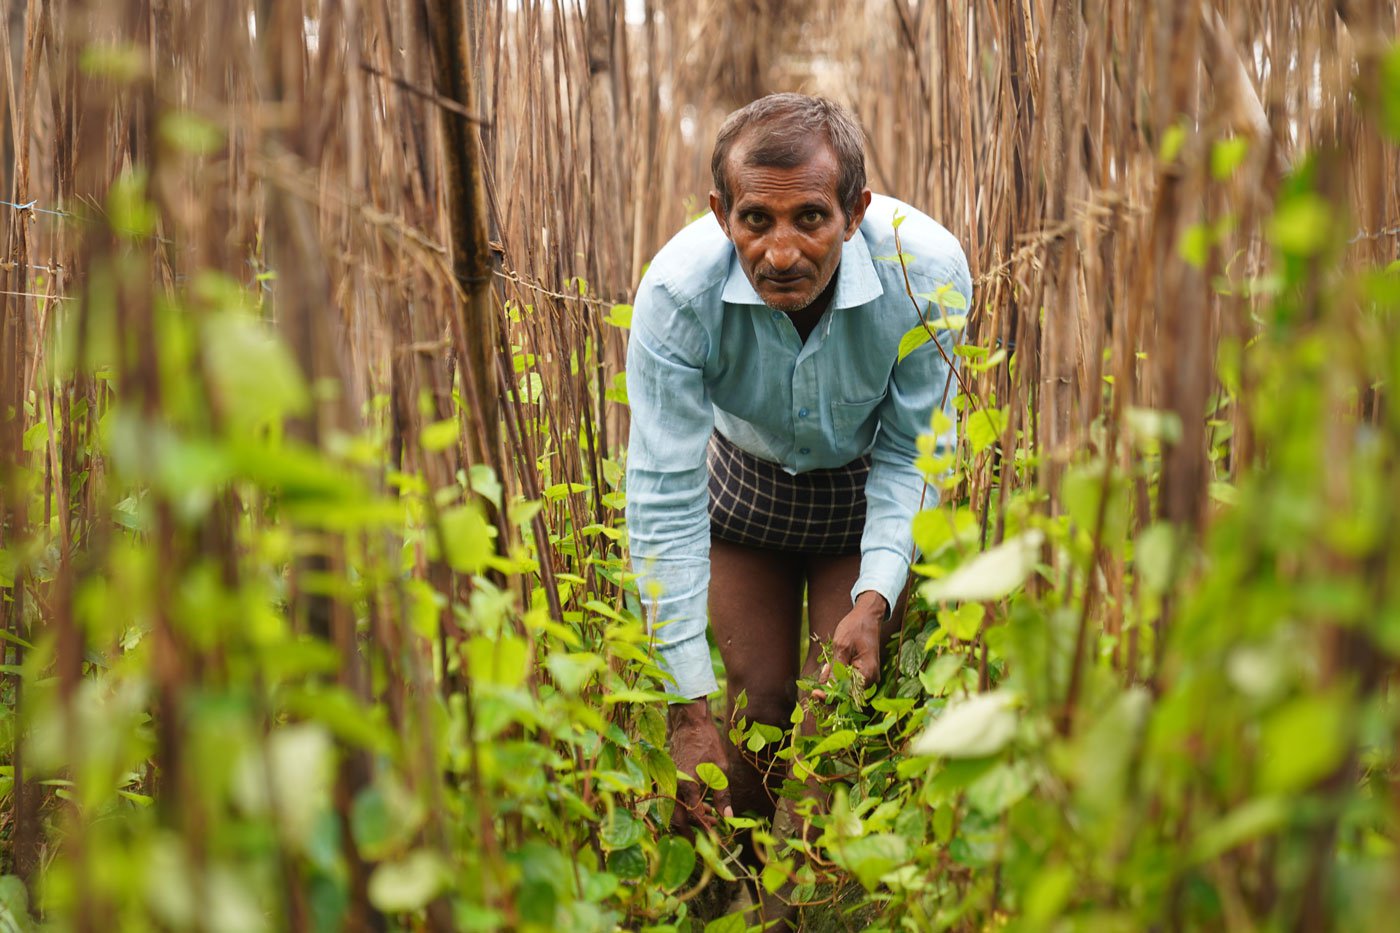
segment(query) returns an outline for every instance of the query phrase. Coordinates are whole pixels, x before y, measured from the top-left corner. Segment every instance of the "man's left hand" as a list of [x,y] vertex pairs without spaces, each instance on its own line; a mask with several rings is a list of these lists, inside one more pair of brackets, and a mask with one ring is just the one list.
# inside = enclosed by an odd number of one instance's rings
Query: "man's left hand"
[[[865,591],[858,596],[852,610],[838,624],[832,640],[832,659],[850,666],[861,676],[866,684],[872,684],[879,676],[880,660],[879,630],[889,608],[884,597],[873,591]],[[821,683],[827,681],[831,674],[832,663],[828,662],[823,668],[818,678]],[[814,698],[825,699],[825,692],[818,690],[813,692]]]

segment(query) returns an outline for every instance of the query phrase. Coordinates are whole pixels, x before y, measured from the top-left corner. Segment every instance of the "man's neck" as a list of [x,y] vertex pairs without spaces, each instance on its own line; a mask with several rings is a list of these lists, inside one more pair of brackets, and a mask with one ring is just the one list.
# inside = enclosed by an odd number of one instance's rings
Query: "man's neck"
[[835,291],[840,270],[839,266],[828,284],[812,303],[805,308],[797,311],[786,312],[796,328],[804,343],[830,304]]

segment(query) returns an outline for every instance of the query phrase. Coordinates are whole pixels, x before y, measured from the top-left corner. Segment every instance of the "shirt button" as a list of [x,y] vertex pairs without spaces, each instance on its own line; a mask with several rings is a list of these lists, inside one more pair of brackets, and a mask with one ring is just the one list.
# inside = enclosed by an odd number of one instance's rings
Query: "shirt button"
[[807,408],[801,408],[798,412],[799,417],[804,418],[808,416],[809,412]]
[[772,311],[772,317],[775,321],[782,317],[782,313],[778,311]]
[[799,454],[806,455],[810,454],[810,448],[804,447],[799,450]]

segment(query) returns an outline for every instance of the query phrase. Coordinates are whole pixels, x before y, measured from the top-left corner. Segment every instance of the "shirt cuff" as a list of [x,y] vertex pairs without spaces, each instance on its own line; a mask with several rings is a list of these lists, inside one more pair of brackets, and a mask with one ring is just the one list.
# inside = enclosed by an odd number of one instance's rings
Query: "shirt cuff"
[[853,604],[861,592],[875,591],[885,598],[887,605],[886,620],[904,591],[908,576],[909,562],[904,556],[893,551],[883,549],[866,553],[862,558],[860,574],[851,592],[851,599]]
[[658,651],[661,667],[669,673],[675,682],[673,703],[683,702],[707,696],[718,688],[707,640],[702,630],[699,636],[689,638],[677,643],[661,645]]

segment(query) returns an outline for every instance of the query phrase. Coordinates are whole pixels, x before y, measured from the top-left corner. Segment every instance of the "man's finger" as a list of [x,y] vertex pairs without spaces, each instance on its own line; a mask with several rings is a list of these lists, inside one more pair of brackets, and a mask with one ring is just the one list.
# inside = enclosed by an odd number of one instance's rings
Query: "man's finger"
[[731,800],[730,792],[728,788],[714,792],[714,806],[715,810],[720,816],[728,818],[734,816]]
[[676,793],[678,804],[676,811],[686,823],[694,824],[703,813],[703,804],[704,788],[696,779],[679,781]]
[[855,663],[856,670],[860,673],[865,683],[869,684],[873,682],[876,676],[878,669],[878,665],[874,659],[867,655],[858,659]]
[[832,664],[828,661],[823,667],[817,678],[818,682],[826,682],[832,674]]

